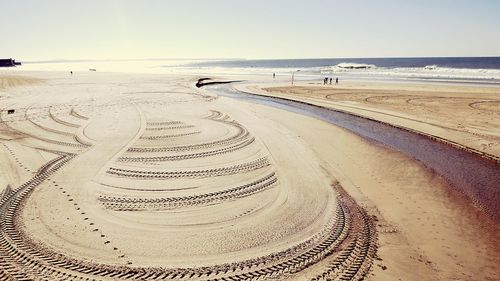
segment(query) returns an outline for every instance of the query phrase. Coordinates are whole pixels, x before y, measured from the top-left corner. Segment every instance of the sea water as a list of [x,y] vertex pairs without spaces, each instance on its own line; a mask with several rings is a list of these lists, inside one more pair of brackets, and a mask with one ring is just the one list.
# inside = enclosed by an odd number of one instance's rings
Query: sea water
[[415,80],[482,83],[493,84],[500,84],[500,57],[423,57],[419,58],[342,58],[308,59],[266,60],[225,60],[197,62],[175,67],[195,72],[214,71],[221,73],[251,73],[260,74],[264,73],[291,74],[315,77],[319,76],[340,77],[345,79],[390,80]]

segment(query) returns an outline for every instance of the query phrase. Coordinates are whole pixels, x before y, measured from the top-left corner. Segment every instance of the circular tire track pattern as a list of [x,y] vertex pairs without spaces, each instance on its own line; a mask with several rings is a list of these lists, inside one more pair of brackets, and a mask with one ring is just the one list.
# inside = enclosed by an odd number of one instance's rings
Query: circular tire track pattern
[[76,112],[74,108],[72,108],[70,112],[71,115],[77,118],[84,120],[88,120],[89,118],[84,116],[77,112]]
[[201,133],[201,131],[196,131],[192,132],[185,133],[171,134],[164,135],[148,136],[141,136],[140,139],[151,140],[165,139],[172,138],[187,136],[193,135]]
[[79,124],[75,124],[64,120],[59,118],[59,117],[52,113],[51,109],[54,107],[50,107],[49,110],[49,115],[51,119],[57,123],[61,124],[65,126],[76,128],[80,127],[80,125]]
[[[136,155],[139,153],[153,153],[166,152],[170,154],[159,157],[157,153],[155,156],[123,156],[118,158],[118,162],[151,162],[174,161],[199,158],[220,155],[236,151],[242,149],[251,145],[255,142],[255,138],[251,136],[244,126],[234,121],[228,121],[229,116],[212,110],[212,114],[205,118],[221,124],[232,129],[236,129],[236,133],[228,137],[209,142],[184,145],[174,145],[170,146],[162,145],[158,147],[132,147],[127,150],[128,155]],[[181,133],[168,135],[150,136],[142,136],[139,138],[153,141],[156,140],[160,142],[166,139],[178,137],[187,137],[199,134],[202,130],[198,130],[193,132]],[[186,126],[182,121],[157,121],[155,122],[147,122],[146,132],[149,129],[155,129],[159,128],[150,126],[175,125],[182,125],[174,128],[178,128]],[[198,151],[189,153],[188,151]]]
[[251,137],[249,139],[231,146],[229,146],[222,148],[204,152],[178,155],[163,156],[149,157],[120,157],[117,161],[124,162],[147,162],[168,161],[172,161],[190,159],[206,157],[210,156],[219,155],[235,151],[242,148],[246,147],[254,142],[255,138]]
[[168,279],[177,280],[195,279],[200,280],[258,280],[294,274],[328,257],[329,265],[325,271],[312,280],[361,280],[368,273],[375,255],[376,237],[373,224],[367,215],[336,183],[333,187],[338,193],[338,198],[335,216],[325,227],[323,231],[307,241],[281,252],[242,262],[209,267],[164,269],[166,268],[146,268],[108,265],[76,260],[34,243],[19,226],[18,215],[26,199],[33,190],[74,156],[68,154],[60,156],[44,165],[32,179],[12,191],[0,200],[1,217],[0,234],[0,279],[5,280],[24,280],[39,279],[43,280],[64,279],[95,280],[95,279],[160,280]]
[[210,142],[198,144],[186,145],[181,146],[161,147],[132,147],[127,150],[127,152],[165,152],[170,151],[174,152],[178,151],[182,151],[211,148],[218,146],[228,145],[243,141],[244,141],[250,137],[249,133],[244,127],[239,124],[235,122],[228,122],[224,120],[216,120],[233,127],[237,128],[237,133],[227,138]]
[[171,209],[186,206],[210,204],[226,200],[233,200],[237,198],[242,198],[267,189],[273,187],[278,180],[274,172],[263,178],[248,184],[232,188],[226,189],[222,191],[208,193],[181,197],[149,198],[137,198],[109,196],[100,196],[99,199],[102,205],[108,209],[117,210],[127,210],[131,211],[152,209],[156,210],[163,209]]
[[211,177],[234,174],[244,172],[260,169],[269,166],[271,162],[266,158],[265,157],[249,162],[231,166],[201,170],[172,171],[151,171],[135,170],[116,168],[111,167],[105,172],[111,175],[121,177],[128,177],[142,179],[167,179],[171,178],[194,177]]
[[173,125],[175,126],[162,127],[158,127],[146,128],[147,131],[156,131],[165,130],[182,129],[195,127],[192,125]]
[[[222,112],[213,110],[202,118],[204,123],[213,123],[216,130],[207,133],[203,128],[176,120],[146,119],[145,126],[120,140],[124,143],[109,147],[117,150],[105,150],[104,139],[94,146],[82,136],[71,134],[80,124],[90,123],[98,117],[86,117],[71,109],[65,108],[69,117],[58,116],[48,107],[48,119],[58,124],[53,127],[37,123],[44,134],[33,136],[53,145],[54,149],[37,148],[58,155],[37,170],[32,178],[17,187],[10,187],[0,194],[0,280],[263,280],[304,279],[303,270],[314,267],[314,274],[306,273],[309,280],[362,280],[369,272],[376,254],[376,234],[372,219],[336,182],[330,187],[322,181],[303,179],[294,186],[291,180],[282,176],[275,157],[245,127]],[[193,217],[202,216],[212,212],[217,214],[205,229],[213,229],[212,247],[233,240],[241,244],[248,236],[258,235],[258,240],[267,235],[267,240],[243,244],[239,251],[246,251],[246,247],[267,247],[267,242],[272,243],[269,250],[242,255],[236,259],[223,259],[192,266],[184,263],[152,265],[142,263],[128,245],[119,241],[128,231],[116,231],[113,227],[124,228],[138,226],[140,234],[155,236],[150,230],[158,226],[150,225],[141,231],[142,225],[149,224],[142,219],[166,220],[167,226],[160,225],[157,235],[170,230],[169,217],[186,213]],[[54,195],[55,191],[63,198],[58,204],[67,204],[77,212],[69,216],[81,217],[83,222],[60,223],[58,219],[46,223],[53,223],[52,227],[72,229],[62,234],[75,233],[75,224],[89,232],[75,238],[57,236],[56,241],[71,243],[71,239],[87,239],[81,244],[100,242],[103,256],[110,254],[111,258],[81,256],[59,247],[31,230],[28,224],[32,215],[41,221],[43,216],[59,209],[49,206],[43,211],[31,213],[34,202]],[[191,103],[194,96],[198,102],[210,102],[217,98],[189,92],[188,100],[179,95],[173,96],[171,102],[151,103],[147,96],[123,101],[124,108],[130,109],[130,103],[143,105],[141,116],[155,115],[153,107],[164,114],[165,108],[173,103]],[[110,167],[96,179],[78,166],[89,159],[97,160],[96,171],[102,167]],[[73,169],[81,172],[82,182],[73,187],[73,181],[61,175],[60,169],[69,162],[64,172]],[[194,218],[185,224],[177,222],[177,231],[198,238],[191,232],[201,218]],[[240,232],[224,229],[222,241],[216,232],[230,225],[237,227],[240,219],[255,222]],[[120,217],[126,220],[135,216],[140,218],[135,225],[121,225],[120,219],[108,226],[105,221]],[[91,180],[110,182],[89,185],[89,193],[78,193],[79,187]],[[286,226],[275,220],[283,209],[290,214]],[[292,205],[305,201],[304,197],[319,206],[310,209]],[[118,118],[110,121],[113,126],[129,127],[128,118],[115,122]],[[265,223],[272,231],[253,231],[253,227]],[[57,150],[69,145],[84,148],[69,152]],[[109,106],[118,111],[122,100],[110,101]],[[313,216],[295,219],[296,215],[310,210]],[[130,139],[136,139],[136,144],[153,144],[156,146],[130,146]],[[164,249],[175,258],[175,246]],[[305,171],[297,170],[297,178],[309,171],[305,165]],[[103,153],[113,154],[113,158],[102,157]],[[75,144],[67,142],[64,137],[71,137]],[[116,151],[122,151],[122,155],[115,159]],[[207,255],[217,254],[218,249],[212,250]],[[291,231],[273,231],[283,227]],[[316,200],[321,193],[326,200]],[[299,237],[289,241],[287,235]],[[203,236],[203,249],[208,244]],[[62,181],[55,182],[55,173]],[[97,208],[88,212],[88,206]],[[322,186],[307,186],[311,183]]]
[[[31,107],[24,110],[24,118],[16,121],[27,121],[36,128],[41,130],[41,132],[34,132],[29,126],[28,129],[19,129],[5,123],[10,130],[39,141],[49,144],[53,144],[64,147],[75,149],[84,149],[89,147],[93,144],[83,139],[74,131],[81,126],[58,119],[52,114],[51,109],[54,107],[32,108]],[[38,121],[34,121],[37,119],[48,119],[69,129],[67,131],[60,129],[55,129],[43,124]],[[68,111],[68,116],[73,114],[73,107],[69,113]],[[44,133],[49,133],[49,136],[44,136]],[[32,114],[31,110],[36,110],[36,112]],[[62,140],[56,137],[59,136],[64,139]]]
[[490,111],[500,115],[500,100],[483,100],[485,101],[480,101],[469,103],[468,105],[472,108],[479,110]]

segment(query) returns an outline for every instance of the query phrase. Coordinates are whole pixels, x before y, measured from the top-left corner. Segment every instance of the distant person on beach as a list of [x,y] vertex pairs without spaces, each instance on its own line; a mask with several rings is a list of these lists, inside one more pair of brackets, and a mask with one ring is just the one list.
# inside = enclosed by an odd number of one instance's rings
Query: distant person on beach
[[337,76],[335,83],[337,85],[339,80]]
[[324,85],[326,85],[328,80],[328,77],[325,77],[324,80]]
[[70,71],[70,74],[73,75],[73,73],[74,72]]
[[329,84],[332,85],[332,79],[334,78],[330,77],[329,80]]
[[275,73],[273,73],[273,80],[275,77]]

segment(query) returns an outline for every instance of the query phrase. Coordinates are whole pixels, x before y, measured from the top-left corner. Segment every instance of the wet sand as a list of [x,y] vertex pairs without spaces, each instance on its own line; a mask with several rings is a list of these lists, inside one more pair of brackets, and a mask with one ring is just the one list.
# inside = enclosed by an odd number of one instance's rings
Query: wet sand
[[[499,241],[498,230],[498,223],[486,217],[481,205],[485,202],[490,205],[490,216],[496,218],[498,205],[498,172],[498,160],[496,152],[500,142],[496,135],[500,126],[495,117],[500,114],[500,110],[491,107],[486,113],[482,112],[461,117],[472,124],[481,124],[481,133],[474,133],[474,138],[467,136],[469,132],[465,130],[459,135],[454,128],[461,126],[449,116],[459,115],[460,106],[456,108],[448,105],[455,103],[454,97],[458,95],[473,96],[471,103],[475,104],[486,100],[494,105],[494,101],[499,99],[499,92],[498,88],[431,84],[371,83],[358,83],[352,82],[342,86],[315,86],[312,82],[302,83],[293,87],[268,83],[254,84],[250,83],[236,84],[235,88],[248,93],[294,100],[333,109],[389,124],[433,138],[437,136],[439,141],[467,150],[472,147],[466,158],[459,156],[460,152],[443,159],[422,160],[430,166],[421,165],[434,179],[417,188],[408,190],[413,184],[407,179],[409,174],[413,180],[424,175],[407,171],[410,165],[406,162],[396,162],[387,167],[380,167],[382,179],[376,180],[387,186],[392,172],[401,172],[396,176],[400,182],[400,186],[393,186],[389,194],[373,188],[374,182],[359,187],[371,204],[380,196],[385,199],[376,204],[378,210],[389,213],[396,212],[395,203],[405,205],[405,212],[397,211],[406,214],[391,221],[396,228],[409,229],[408,220],[419,220],[428,213],[434,214],[441,204],[445,204],[448,210],[440,215],[458,221],[453,227],[447,223],[433,221],[431,217],[426,218],[427,222],[420,224],[420,230],[415,229],[411,230],[420,239],[425,236],[425,241],[438,240],[454,240],[449,246],[440,245],[429,242],[427,246],[420,243],[418,249],[427,248],[426,256],[431,260],[438,259],[444,261],[452,255],[457,261],[469,255],[475,256],[469,262],[474,265],[466,272],[481,270],[489,267],[477,261],[497,262],[499,249],[495,245]],[[359,103],[359,96],[363,96],[362,100],[370,99],[365,97],[370,91],[372,96],[388,96],[384,99],[391,100],[393,94],[414,96],[418,93],[427,98],[438,96],[443,105],[423,106],[417,109],[428,114],[407,116],[417,110],[406,110],[405,99],[401,98],[402,103],[393,101],[390,113],[383,105]],[[465,159],[470,157],[477,158],[474,154],[485,157],[478,162],[484,162],[493,169],[489,176],[484,176],[485,171],[474,167],[461,173],[456,171],[447,178],[441,178],[448,173],[450,167],[458,164],[467,166]],[[485,242],[492,245],[493,252],[481,259],[477,259],[477,252],[481,252],[478,245],[472,247],[464,246],[479,236],[486,236]],[[379,142],[383,134],[373,138],[372,130],[380,132],[375,121],[372,128],[358,128],[354,133]],[[417,140],[409,151],[405,148],[405,153],[412,158],[420,159],[425,153],[412,154],[416,151],[425,152],[425,145],[420,145]],[[428,235],[421,231],[425,229],[430,232],[440,233],[443,229],[439,225],[456,228],[455,233],[446,231],[444,235]],[[430,125],[424,126],[430,120],[443,120],[439,131]],[[447,262],[445,267],[433,265],[438,272],[449,266],[455,270],[457,265],[463,268],[463,263],[457,263],[452,266]],[[440,203],[430,202],[428,196],[436,192],[443,192],[435,199],[444,200]],[[458,273],[447,277],[460,279],[477,278],[464,272],[461,278]],[[357,170],[350,171],[352,181],[363,177],[361,172]],[[342,117],[336,116],[335,122],[351,131],[353,126],[343,124]],[[471,193],[482,193],[483,203],[470,198]],[[356,162],[364,163],[357,167],[365,166],[368,161],[362,152]],[[493,275],[482,275],[480,279],[490,279],[498,274],[497,270],[490,266]],[[347,170],[345,161],[337,161],[343,174]],[[469,231],[478,233],[458,239],[456,233],[464,234]],[[479,180],[476,187],[466,182],[473,177]],[[446,145],[435,153],[435,159],[447,149]],[[340,102],[330,102],[331,96],[338,94]],[[419,190],[425,186],[432,188],[419,195]],[[354,145],[350,143],[343,143],[342,150]],[[379,156],[372,165],[378,165],[383,158]],[[399,132],[395,141],[399,143],[402,136]],[[321,112],[319,118],[329,122]],[[394,141],[388,141],[389,147],[394,147]],[[423,195],[425,200],[413,199]],[[371,192],[375,190],[382,193],[376,195]],[[450,100],[445,99],[446,95],[450,95]],[[410,201],[419,205],[411,206]],[[439,252],[439,247],[447,249]],[[432,244],[435,248],[425,247]],[[489,145],[478,145],[485,142]],[[386,169],[396,169],[391,172]],[[379,247],[379,253],[384,251]],[[434,178],[439,178],[440,183]]]
[[235,89],[238,85],[219,84],[215,86],[207,85],[206,87],[218,94],[237,99],[266,105],[316,118],[348,130],[366,139],[398,151],[415,159],[444,178],[454,190],[464,195],[473,205],[498,222],[500,222],[498,201],[500,201],[500,173],[498,173],[499,163],[494,156],[470,149],[463,146],[435,136],[419,132],[411,128],[397,126],[393,124],[384,122],[364,116],[324,106],[320,104],[312,104],[290,98],[267,96],[240,91]]
[[306,83],[302,82],[293,87],[278,85],[266,84],[257,86],[247,85],[241,86],[261,93],[266,92],[275,95],[282,95],[328,106],[350,112],[439,137],[489,155],[500,160],[500,89],[496,87],[448,84],[425,84],[358,82],[345,82],[338,85],[319,86],[314,83]]
[[2,173],[0,277],[28,278],[167,279],[232,279],[319,280],[338,279],[403,280],[498,279],[498,247],[497,225],[464,207],[467,203],[449,193],[444,180],[408,156],[366,140],[346,130],[307,116],[223,97],[195,86],[196,78],[180,76],[90,73],[74,76],[58,73],[31,73],[38,79],[45,79],[44,83],[2,90],[2,108],[17,108],[14,115],[2,111],[0,158]]

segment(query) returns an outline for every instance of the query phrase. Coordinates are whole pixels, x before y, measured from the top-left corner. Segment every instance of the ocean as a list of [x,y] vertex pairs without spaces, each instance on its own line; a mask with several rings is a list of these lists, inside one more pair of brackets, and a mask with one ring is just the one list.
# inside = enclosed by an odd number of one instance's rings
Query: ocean
[[341,58],[307,59],[265,60],[227,60],[198,62],[184,65],[183,68],[199,71],[217,70],[222,73],[239,73],[243,72],[254,73],[262,73],[293,74],[306,77],[327,76],[341,77],[345,79],[378,80],[419,80],[449,82],[463,82],[493,84],[500,84],[500,57],[421,57],[419,58]]
[[424,57],[420,58],[336,58],[314,59],[291,59],[269,60],[225,60],[200,62],[191,64],[191,66],[206,67],[225,67],[260,68],[310,68],[335,66],[343,64],[360,65],[372,66],[382,68],[423,68],[427,66],[433,66],[446,68],[465,69],[495,69],[500,70],[500,57]]

